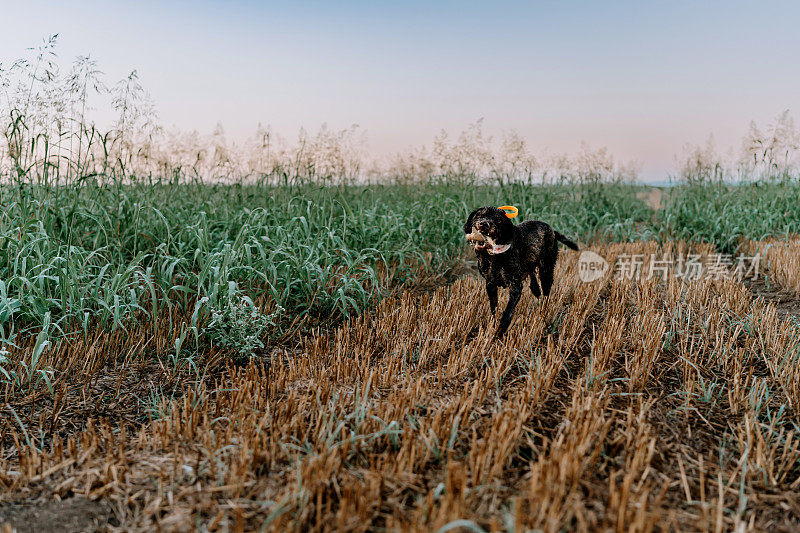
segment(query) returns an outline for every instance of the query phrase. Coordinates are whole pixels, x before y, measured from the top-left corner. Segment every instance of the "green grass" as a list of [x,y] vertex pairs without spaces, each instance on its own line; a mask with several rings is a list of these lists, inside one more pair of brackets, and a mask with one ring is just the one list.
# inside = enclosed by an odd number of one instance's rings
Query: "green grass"
[[461,227],[468,212],[479,205],[517,204],[521,218],[539,218],[579,241],[678,238],[711,242],[721,250],[732,251],[742,237],[758,238],[798,231],[800,220],[800,186],[793,182],[740,185],[680,185],[668,191],[666,208],[657,212],[636,196],[641,187],[625,184],[467,186],[438,183],[360,187],[285,187],[185,184],[145,184],[100,187],[95,185],[59,187],[6,186],[0,190],[0,317],[6,335],[22,327],[41,326],[49,315],[53,333],[85,332],[90,326],[125,327],[126,321],[175,307],[194,316],[194,327],[200,327],[211,311],[245,295],[268,310],[284,308],[273,337],[305,317],[310,325],[359,314],[393,287],[414,281],[420,271],[443,274],[464,248]]
[[800,186],[796,180],[757,181],[735,185],[714,182],[681,185],[674,188],[668,196],[665,210],[658,215],[660,223],[668,234],[676,238],[712,243],[721,252],[733,254],[742,238],[759,239],[771,236],[783,236],[800,232]]

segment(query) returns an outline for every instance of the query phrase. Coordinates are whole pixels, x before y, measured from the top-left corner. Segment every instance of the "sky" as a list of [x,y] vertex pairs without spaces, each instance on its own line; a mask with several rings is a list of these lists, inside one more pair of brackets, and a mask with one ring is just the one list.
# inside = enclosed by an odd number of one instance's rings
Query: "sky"
[[313,132],[323,124],[336,130],[356,125],[367,134],[369,151],[379,156],[430,143],[442,129],[454,135],[483,118],[485,132],[496,135],[511,129],[525,137],[533,153],[576,153],[584,143],[593,148],[606,147],[620,161],[638,161],[644,180],[662,179],[676,168],[676,159],[688,145],[704,144],[712,134],[718,149],[738,148],[751,120],[766,126],[787,108],[800,120],[800,2],[683,1],[589,2],[352,1],[332,2],[183,1],[51,1],[3,2],[0,63],[8,64],[50,34],[59,33],[58,54],[63,60],[90,54],[112,83],[135,69],[154,101],[162,125],[210,133],[219,122],[230,139],[244,139],[261,123],[292,140],[302,126]]

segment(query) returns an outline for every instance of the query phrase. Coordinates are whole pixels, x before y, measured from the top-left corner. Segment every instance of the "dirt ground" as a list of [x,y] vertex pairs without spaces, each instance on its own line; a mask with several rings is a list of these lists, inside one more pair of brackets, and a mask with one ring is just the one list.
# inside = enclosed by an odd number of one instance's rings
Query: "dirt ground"
[[762,298],[765,302],[773,304],[781,315],[786,316],[792,316],[800,320],[800,297],[780,287],[775,283],[770,283],[763,278],[745,283],[755,298]]
[[77,533],[102,531],[115,522],[114,516],[108,504],[101,502],[93,502],[81,497],[75,497],[62,501],[29,501],[15,502],[11,501],[0,503],[0,524],[10,524],[13,529],[19,533],[41,533],[51,531],[73,532]]
[[663,208],[664,189],[659,187],[649,187],[637,194],[637,198],[644,200],[647,205],[654,210],[658,210]]

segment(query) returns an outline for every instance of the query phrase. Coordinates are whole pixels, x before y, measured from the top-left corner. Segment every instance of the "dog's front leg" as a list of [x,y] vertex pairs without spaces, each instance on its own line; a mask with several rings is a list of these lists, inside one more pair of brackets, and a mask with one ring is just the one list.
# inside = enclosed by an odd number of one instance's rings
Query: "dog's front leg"
[[494,315],[497,306],[498,296],[498,287],[496,284],[487,282],[486,289],[489,301],[490,310],[492,315]]
[[510,287],[509,300],[507,305],[501,317],[496,334],[496,338],[501,338],[509,327],[514,311],[521,297],[522,291],[522,282],[520,280],[512,283]]

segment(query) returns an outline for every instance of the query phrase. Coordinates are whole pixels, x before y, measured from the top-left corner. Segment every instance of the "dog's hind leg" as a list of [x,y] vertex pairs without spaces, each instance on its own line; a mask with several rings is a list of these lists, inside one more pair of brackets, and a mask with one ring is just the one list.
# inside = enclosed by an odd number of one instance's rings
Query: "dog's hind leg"
[[541,282],[541,286],[542,292],[545,297],[549,295],[552,287],[554,276],[554,265],[543,266],[539,268],[539,275]]
[[498,296],[498,286],[495,284],[486,282],[486,289],[489,301],[490,310],[492,315],[494,315],[497,306]]
[[538,280],[536,276],[535,270],[533,270],[529,273],[530,285],[530,289],[532,294],[537,298],[539,298],[541,294]]
[[558,249],[557,244],[553,243],[552,247],[547,250],[542,256],[538,265],[539,276],[541,283],[542,292],[545,297],[549,295],[553,282],[554,276],[554,272],[558,257]]
[[501,338],[508,328],[510,324],[514,311],[521,297],[522,291],[522,281],[520,280],[512,283],[510,287],[509,300],[507,305],[501,317],[496,334],[496,338]]

